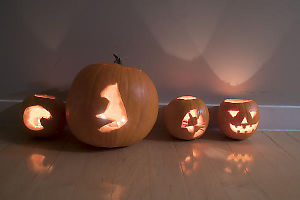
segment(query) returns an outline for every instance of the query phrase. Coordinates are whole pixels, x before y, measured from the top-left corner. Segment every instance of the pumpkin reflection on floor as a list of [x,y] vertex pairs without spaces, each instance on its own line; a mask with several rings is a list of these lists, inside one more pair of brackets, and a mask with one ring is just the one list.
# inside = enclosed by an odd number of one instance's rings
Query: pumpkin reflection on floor
[[253,162],[253,156],[250,154],[244,153],[246,154],[236,153],[232,153],[228,155],[226,159],[231,166],[232,167],[228,167],[228,166],[224,168],[224,172],[230,174],[234,173],[236,170],[240,172],[242,172],[242,174],[248,174],[249,172],[249,163]]
[[43,173],[51,173],[53,169],[53,166],[44,164],[45,156],[41,154],[32,154],[28,159],[28,166],[33,172],[38,174]]
[[179,162],[179,166],[184,174],[189,176],[190,175],[195,171],[197,170],[200,164],[200,161],[202,157],[201,152],[199,148],[197,148],[197,144],[195,143],[193,143],[188,152],[190,153],[186,155],[185,156],[183,160],[182,158]]
[[250,150],[249,151],[245,151],[235,152],[233,153],[220,148],[208,148],[204,150],[204,153],[208,158],[220,161],[220,170],[224,171],[225,175],[237,176],[244,175],[245,175],[249,173],[254,162],[254,155],[253,155],[247,152],[252,152],[252,147],[251,145],[246,147]]
[[119,184],[115,184],[104,182],[102,186],[103,186],[104,190],[108,192],[105,194],[105,198],[103,199],[110,199],[117,200],[121,199],[121,198],[124,194],[125,187],[124,186]]

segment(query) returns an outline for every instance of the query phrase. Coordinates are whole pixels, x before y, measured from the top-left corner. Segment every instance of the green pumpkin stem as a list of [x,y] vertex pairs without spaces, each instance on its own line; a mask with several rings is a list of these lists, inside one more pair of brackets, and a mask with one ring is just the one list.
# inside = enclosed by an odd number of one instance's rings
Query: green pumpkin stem
[[120,64],[121,66],[122,62],[121,59],[119,58],[121,57],[119,57],[115,54],[112,55],[116,58],[115,59],[114,63]]

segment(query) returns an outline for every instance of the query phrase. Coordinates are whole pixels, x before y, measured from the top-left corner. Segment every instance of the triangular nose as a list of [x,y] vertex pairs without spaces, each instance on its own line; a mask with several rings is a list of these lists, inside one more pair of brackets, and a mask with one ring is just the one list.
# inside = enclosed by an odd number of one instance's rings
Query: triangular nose
[[248,122],[245,116],[242,122],[242,124],[248,124]]

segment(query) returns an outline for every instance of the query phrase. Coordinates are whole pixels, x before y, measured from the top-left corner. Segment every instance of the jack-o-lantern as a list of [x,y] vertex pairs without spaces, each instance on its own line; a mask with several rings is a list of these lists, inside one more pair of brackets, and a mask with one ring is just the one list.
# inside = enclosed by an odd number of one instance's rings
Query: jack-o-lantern
[[206,105],[201,99],[191,96],[183,96],[175,99],[170,102],[166,108],[164,112],[164,119],[166,127],[169,133],[175,137],[180,139],[191,140],[200,137],[205,131],[208,125],[209,121],[209,113]]
[[118,147],[131,145],[141,140],[148,135],[156,120],[158,112],[158,97],[156,89],[153,83],[147,74],[136,68],[129,66],[124,66],[120,64],[120,60],[118,57],[115,63],[102,63],[89,65],[79,72],[72,84],[71,88],[68,95],[66,108],[67,122],[73,134],[81,141],[88,144],[99,147]]
[[218,123],[220,128],[225,135],[231,138],[240,140],[245,139],[253,135],[257,128],[259,123],[260,117],[260,112],[257,104],[252,100],[232,99],[228,99],[223,101],[220,105],[218,109]]
[[61,132],[65,126],[66,122],[65,115],[65,106],[63,102],[55,97],[47,95],[36,94],[26,98],[23,102],[20,113],[21,122],[22,126],[26,133],[32,136],[37,137],[46,137],[51,136],[57,134]]

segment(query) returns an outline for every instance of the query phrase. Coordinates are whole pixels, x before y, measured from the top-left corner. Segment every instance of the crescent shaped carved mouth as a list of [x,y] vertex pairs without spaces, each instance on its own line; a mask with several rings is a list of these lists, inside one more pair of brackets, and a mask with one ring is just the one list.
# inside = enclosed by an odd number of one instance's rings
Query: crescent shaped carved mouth
[[236,126],[230,123],[230,128],[234,133],[238,134],[242,134],[251,133],[256,130],[256,129],[258,125],[258,123],[254,123],[256,124],[241,126],[243,125],[237,126]]

